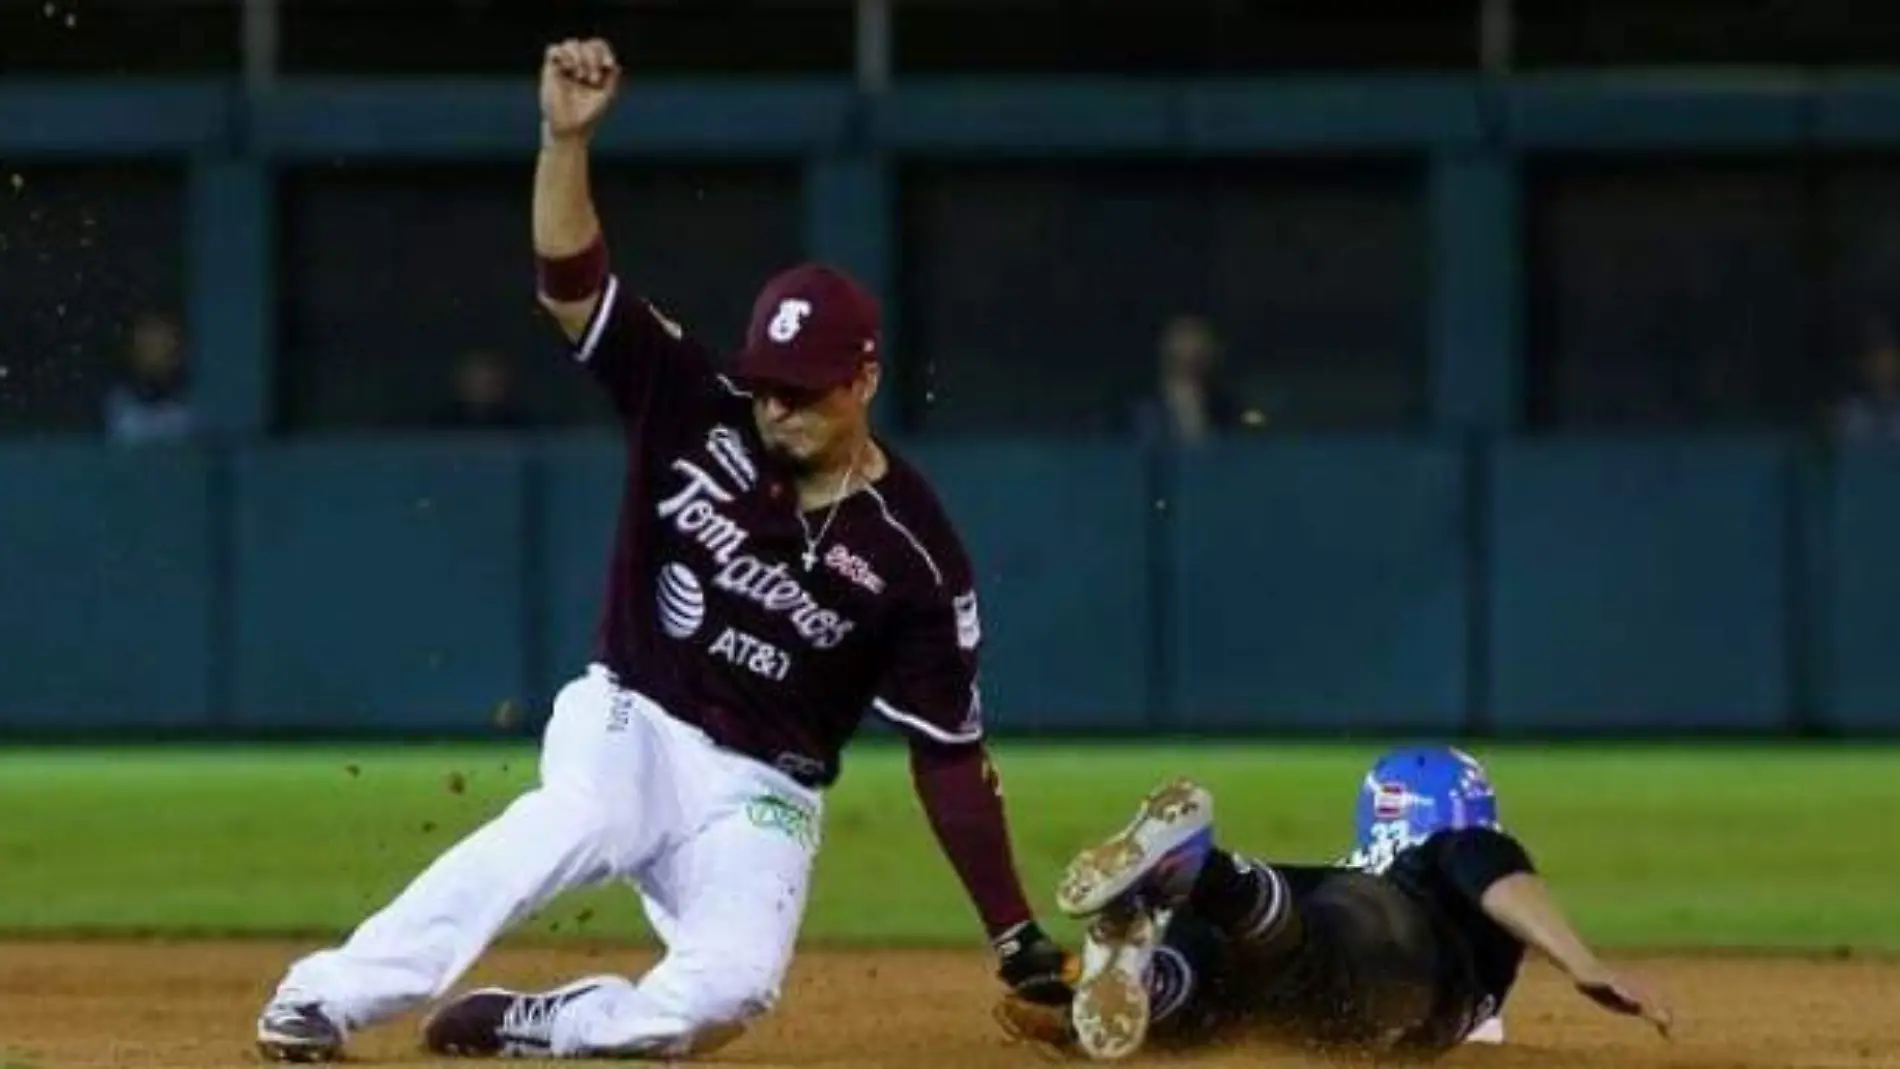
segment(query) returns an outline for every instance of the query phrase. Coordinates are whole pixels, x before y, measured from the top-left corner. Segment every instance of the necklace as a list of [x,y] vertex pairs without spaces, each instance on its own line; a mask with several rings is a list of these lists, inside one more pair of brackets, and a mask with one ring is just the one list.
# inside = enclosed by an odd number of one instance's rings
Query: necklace
[[796,509],[796,514],[801,527],[806,547],[801,556],[804,569],[808,573],[815,567],[818,546],[825,536],[846,496],[849,483],[856,473],[867,443],[861,443],[850,465],[840,480],[838,489],[816,536],[812,535],[802,507]]

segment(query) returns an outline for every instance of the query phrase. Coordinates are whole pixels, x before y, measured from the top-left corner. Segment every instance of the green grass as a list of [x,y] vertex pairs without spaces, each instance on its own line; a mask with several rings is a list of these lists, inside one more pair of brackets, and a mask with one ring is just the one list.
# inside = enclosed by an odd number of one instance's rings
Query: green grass
[[[367,746],[20,750],[0,756],[0,928],[11,932],[340,933],[378,906],[443,848],[501,807],[533,778],[532,748]],[[1900,807],[1900,750],[1696,745],[1668,747],[1475,747],[1492,766],[1507,823],[1523,837],[1585,930],[1608,946],[1830,947],[1900,948],[1900,911],[1892,908],[1900,860],[1882,826]],[[1074,747],[1003,742],[997,746],[1021,865],[1037,906],[1045,910],[1056,869],[1077,846],[1117,826],[1149,784],[1174,773],[1195,774],[1216,790],[1222,839],[1268,858],[1329,859],[1345,844],[1354,791],[1372,746],[1133,745]],[[873,745],[855,750],[833,795],[805,935],[810,942],[974,943],[979,937],[973,914],[911,797],[902,749]],[[645,934],[637,899],[619,886],[561,898],[522,930],[614,936]]]

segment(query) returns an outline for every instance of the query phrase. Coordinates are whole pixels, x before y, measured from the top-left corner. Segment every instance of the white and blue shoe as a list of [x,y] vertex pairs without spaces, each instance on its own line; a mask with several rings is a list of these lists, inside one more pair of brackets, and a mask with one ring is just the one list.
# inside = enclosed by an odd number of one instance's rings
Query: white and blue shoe
[[1152,1008],[1146,973],[1173,910],[1187,899],[1212,847],[1212,794],[1185,778],[1159,787],[1145,798],[1134,819],[1116,835],[1076,855],[1066,870],[1056,893],[1059,909],[1072,917],[1092,918],[1083,943],[1081,972],[1070,1008],[1070,1025],[1077,1046],[1093,1061],[1118,1061],[1134,1055],[1145,1044]]
[[1152,1017],[1152,998],[1147,985],[1148,968],[1165,929],[1168,913],[1128,905],[1112,908],[1095,918],[1088,929],[1082,946],[1081,969],[1070,1005],[1070,1032],[1078,1049],[1093,1061],[1119,1061],[1137,1053],[1145,1042]]
[[1172,909],[1187,899],[1213,845],[1213,797],[1206,789],[1184,777],[1160,786],[1145,797],[1133,820],[1114,836],[1077,854],[1064,872],[1057,890],[1057,905],[1063,913],[1076,918],[1092,917],[1125,899],[1153,908]]

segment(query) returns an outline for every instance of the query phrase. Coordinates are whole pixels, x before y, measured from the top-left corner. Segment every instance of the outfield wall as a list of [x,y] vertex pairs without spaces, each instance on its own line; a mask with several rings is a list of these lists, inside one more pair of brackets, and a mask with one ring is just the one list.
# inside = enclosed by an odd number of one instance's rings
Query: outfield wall
[[[1641,305],[1613,330],[1572,336],[1584,357],[1650,368],[1685,351],[1647,321],[1693,318],[1697,347],[1746,349],[1778,370],[1826,355],[1828,334],[1782,306],[1853,302],[1900,282],[1886,218],[1900,198],[1900,79],[1791,73],[1762,76],[1136,80],[919,80],[870,97],[843,81],[636,84],[600,132],[616,235],[673,256],[652,269],[694,324],[736,323],[752,276],[796,253],[845,263],[885,297],[895,344],[884,415],[941,481],[979,559],[990,626],[989,705],[999,726],[1027,729],[1872,730],[1900,725],[1900,465],[1882,451],[1815,457],[1797,436],[1609,435],[1532,424],[1539,405],[1589,414],[1593,397],[1537,381],[1536,291],[1558,284],[1528,267],[1542,235],[1615,229],[1570,317],[1587,323]],[[606,437],[474,440],[393,436],[379,424],[389,394],[439,388],[433,359],[475,342],[559,360],[528,299],[522,200],[537,128],[524,82],[291,79],[255,96],[225,82],[0,82],[0,151],[10,170],[0,303],[14,348],[45,348],[1,380],[0,519],[0,725],[34,732],[158,728],[481,731],[500,702],[542,703],[587,649],[617,462]],[[1103,435],[1000,433],[987,427],[1075,400],[1061,389],[1146,362],[1155,318],[1206,296],[1271,340],[1291,331],[1324,399],[1345,382],[1350,433],[1268,433],[1173,457]],[[1090,193],[1089,224],[1065,233],[1115,271],[1014,336],[1030,307],[1000,299],[975,339],[948,324],[976,266],[914,245],[918,199],[963,203],[1019,187],[957,182],[958,168],[1031,175],[1049,201],[1082,194],[1056,177],[1131,164],[1174,166]],[[98,397],[79,369],[107,362],[123,291],[174,296],[188,314],[196,402],[220,446],[158,455],[105,452],[84,435]],[[1191,208],[1203,177],[1244,169],[1195,232],[1244,236],[1204,257],[1162,227],[1142,245],[1115,225],[1154,183]],[[1747,177],[1734,222],[1690,232],[1708,253],[1689,270],[1637,240],[1726,189],[1731,174]],[[1736,288],[1623,294],[1622,272],[1672,284],[1733,261],[1745,267]],[[1605,196],[1591,177],[1552,197],[1550,170],[1578,166],[1617,189],[1675,189],[1654,202]],[[109,201],[116,249],[87,255],[92,211]],[[1037,244],[998,224],[978,252]],[[479,267],[432,288],[432,263]],[[933,373],[953,380],[948,402],[929,407]],[[1827,284],[1779,302],[1789,276]],[[953,231],[973,217],[946,211],[931,225]],[[1714,184],[1675,186],[1679,164]]]
[[[1900,722],[1900,451],[1862,450],[1821,458],[1771,438],[1530,442],[1488,446],[1347,439],[1237,443],[1161,458],[1115,442],[923,442],[915,452],[963,523],[983,581],[990,714],[1001,729],[1661,731],[1887,730]],[[610,438],[475,439],[449,436],[131,454],[83,444],[0,446],[0,547],[1,723],[11,730],[195,729],[487,733],[502,702],[538,709],[586,654],[617,488],[618,449]]]

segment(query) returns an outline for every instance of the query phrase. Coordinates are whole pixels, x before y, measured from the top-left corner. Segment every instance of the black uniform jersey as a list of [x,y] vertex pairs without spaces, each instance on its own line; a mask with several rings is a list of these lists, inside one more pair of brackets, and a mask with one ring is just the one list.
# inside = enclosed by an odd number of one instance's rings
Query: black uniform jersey
[[1419,1037],[1428,1045],[1448,1045],[1460,1042],[1471,1029],[1500,1012],[1518,976],[1524,953],[1523,943],[1484,912],[1480,903],[1487,888],[1510,875],[1536,871],[1520,842],[1502,832],[1482,827],[1440,833],[1413,847],[1399,851],[1383,876],[1427,915],[1434,935],[1438,964],[1434,1011]]
[[1444,832],[1377,857],[1361,854],[1333,866],[1271,866],[1286,883],[1290,912],[1273,940],[1249,946],[1185,908],[1170,919],[1162,958],[1149,983],[1157,1006],[1156,1035],[1193,1041],[1238,1027],[1305,1044],[1426,1052],[1449,1050],[1486,1019],[1500,1012],[1519,972],[1524,945],[1485,914],[1479,902],[1490,885],[1515,873],[1535,871],[1525,849],[1507,834],[1485,828]]

